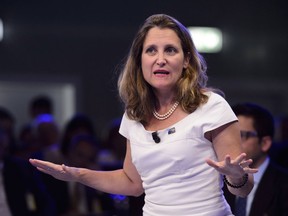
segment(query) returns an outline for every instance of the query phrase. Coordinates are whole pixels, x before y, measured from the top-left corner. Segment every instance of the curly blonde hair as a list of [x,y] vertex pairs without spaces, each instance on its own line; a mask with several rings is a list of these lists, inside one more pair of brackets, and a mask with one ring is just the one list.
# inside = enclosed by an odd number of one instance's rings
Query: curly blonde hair
[[147,34],[150,29],[156,27],[163,29],[166,28],[173,30],[180,39],[182,48],[184,53],[184,57],[189,58],[189,64],[187,68],[183,70],[182,75],[177,84],[175,101],[176,100],[180,101],[180,104],[184,111],[191,113],[200,105],[207,102],[208,98],[203,92],[207,91],[206,85],[208,78],[206,74],[206,62],[196,49],[188,30],[178,21],[173,17],[163,14],[158,14],[148,17],[135,36],[126,61],[124,65],[118,80],[118,88],[120,97],[124,103],[126,112],[129,118],[143,123],[145,124],[150,119],[156,103],[156,99],[151,86],[145,81],[142,73],[141,62],[141,56],[143,48],[143,44]]

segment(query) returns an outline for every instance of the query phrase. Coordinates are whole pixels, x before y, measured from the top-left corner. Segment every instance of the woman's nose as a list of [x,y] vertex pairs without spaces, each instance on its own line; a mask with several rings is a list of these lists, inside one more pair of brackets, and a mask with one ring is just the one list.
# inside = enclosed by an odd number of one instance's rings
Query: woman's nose
[[157,65],[162,66],[163,66],[167,63],[164,55],[163,54],[159,54],[157,58],[157,62],[156,60]]

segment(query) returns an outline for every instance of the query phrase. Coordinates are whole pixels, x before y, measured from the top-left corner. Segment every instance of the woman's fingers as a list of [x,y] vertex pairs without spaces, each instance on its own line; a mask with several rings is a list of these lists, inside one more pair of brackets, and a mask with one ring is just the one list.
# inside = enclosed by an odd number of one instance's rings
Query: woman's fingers
[[258,169],[246,167],[247,168],[242,169],[246,172],[244,173],[249,173],[253,174],[258,172]]
[[45,166],[43,167],[47,166],[51,166],[53,163],[50,162],[37,159],[29,159],[29,161],[32,165],[37,166],[41,166],[39,167]]
[[240,155],[236,157],[234,161],[235,161],[236,164],[240,164],[242,162],[246,159],[246,153],[241,153]]
[[63,173],[63,169],[62,166],[46,161],[44,161],[36,159],[29,159],[30,163],[38,169],[38,170],[47,174],[53,175],[54,174],[62,171]]
[[30,163],[34,166],[37,167],[44,169],[48,169],[46,170],[51,169],[52,169],[53,165],[56,165],[50,162],[40,160],[36,159],[29,159]]
[[46,161],[35,159],[29,159],[30,163],[38,169],[38,170],[42,172],[50,175],[57,179],[65,181],[75,181],[75,176],[76,178],[77,174],[78,169],[74,167],[70,167],[63,164],[62,165],[56,164]]
[[258,169],[254,169],[249,167],[249,166],[252,162],[252,159],[250,159],[246,160],[246,154],[244,153],[242,153],[233,160],[232,160],[230,155],[226,155],[224,161],[220,162],[222,161],[219,162],[209,159],[206,160],[206,163],[210,166],[214,168],[219,172],[225,175],[238,176],[243,176],[244,173],[254,173],[258,172]]
[[210,159],[207,159],[206,162],[208,165],[216,169],[220,168],[219,167],[218,162],[214,161]]
[[252,159],[247,159],[249,160],[244,160],[239,163],[239,166],[244,169],[244,168],[249,167],[249,166],[252,162]]
[[231,163],[231,159],[230,155],[226,155],[225,158],[225,163],[226,165],[230,165]]

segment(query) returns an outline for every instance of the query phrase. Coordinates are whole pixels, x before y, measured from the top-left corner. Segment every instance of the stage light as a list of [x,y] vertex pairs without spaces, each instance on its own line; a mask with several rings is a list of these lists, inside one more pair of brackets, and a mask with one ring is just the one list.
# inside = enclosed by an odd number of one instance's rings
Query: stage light
[[207,27],[188,27],[188,29],[196,47],[199,52],[206,53],[216,53],[221,51],[222,47],[223,39],[221,30],[217,28]]
[[2,19],[0,19],[0,41],[4,40],[3,39],[4,33],[4,28]]

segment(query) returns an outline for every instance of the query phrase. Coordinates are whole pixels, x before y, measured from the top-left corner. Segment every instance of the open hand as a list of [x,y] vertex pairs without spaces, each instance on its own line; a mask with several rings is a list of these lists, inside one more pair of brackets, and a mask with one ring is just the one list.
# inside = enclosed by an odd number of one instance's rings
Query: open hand
[[73,167],[69,167],[63,164],[61,165],[53,163],[46,161],[35,159],[29,159],[29,162],[34,166],[40,171],[42,172],[50,175],[57,179],[64,181],[77,181],[78,172],[78,168]]
[[240,178],[246,173],[255,173],[259,170],[258,169],[254,169],[249,167],[249,166],[252,162],[252,159],[247,159],[246,161],[246,154],[244,153],[242,153],[238,156],[233,160],[232,161],[230,155],[226,155],[224,161],[222,161],[218,162],[210,159],[207,159],[206,161],[208,165],[214,168],[220,173],[224,175],[230,176],[236,178]]

